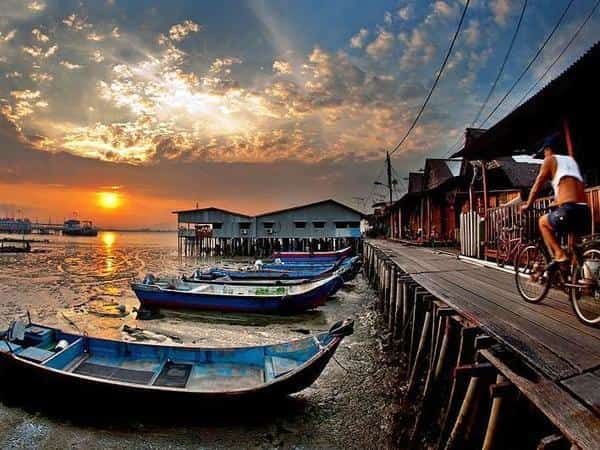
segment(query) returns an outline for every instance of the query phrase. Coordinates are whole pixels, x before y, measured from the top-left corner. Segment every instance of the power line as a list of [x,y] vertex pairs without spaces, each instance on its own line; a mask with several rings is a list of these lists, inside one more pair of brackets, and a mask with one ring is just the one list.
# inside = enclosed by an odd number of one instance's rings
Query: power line
[[451,54],[454,46],[463,24],[466,13],[471,0],[467,0],[463,9],[461,17],[447,52],[433,84],[424,102],[415,118],[406,133],[400,141],[390,153],[390,156],[396,152],[406,140],[418,122],[428,103],[433,93],[437,86],[440,79]]
[[600,4],[600,0],[598,0],[594,5],[584,20],[579,26],[571,38],[565,46],[557,56],[530,88],[526,92],[517,103],[516,107],[520,106],[523,102],[541,81],[549,72],[562,57],[564,54],[579,35],[582,30],[587,24],[593,15]]
[[484,101],[481,105],[475,117],[471,123],[471,128],[478,121],[483,111],[487,105],[503,73],[508,60],[514,46],[515,41],[521,26],[522,22],[527,6],[527,0],[524,0],[520,14],[508,48],[500,67],[496,77],[492,84],[488,93]]
[[527,65],[506,93],[481,124],[480,127],[484,125],[494,114],[498,109],[504,102],[512,92],[537,59],[548,43],[562,22],[574,0],[570,0],[550,33],[546,38],[543,43],[534,56]]

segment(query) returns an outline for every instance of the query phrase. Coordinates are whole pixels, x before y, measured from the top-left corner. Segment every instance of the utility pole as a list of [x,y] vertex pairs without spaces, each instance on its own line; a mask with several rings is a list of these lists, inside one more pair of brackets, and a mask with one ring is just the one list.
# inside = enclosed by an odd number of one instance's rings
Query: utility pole
[[393,189],[392,178],[391,163],[389,151],[386,154],[387,177],[387,186],[389,190],[389,203],[391,207],[391,205],[393,201]]

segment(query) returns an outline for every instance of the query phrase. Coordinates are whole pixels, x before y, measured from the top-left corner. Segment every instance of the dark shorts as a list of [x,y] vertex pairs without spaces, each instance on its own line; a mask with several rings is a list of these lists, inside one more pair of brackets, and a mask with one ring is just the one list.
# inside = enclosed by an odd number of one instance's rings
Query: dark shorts
[[579,234],[583,234],[587,233],[590,225],[591,219],[590,209],[587,204],[571,203],[566,203],[557,207],[550,212],[548,216],[549,222],[555,232],[565,233],[568,232],[573,232]]

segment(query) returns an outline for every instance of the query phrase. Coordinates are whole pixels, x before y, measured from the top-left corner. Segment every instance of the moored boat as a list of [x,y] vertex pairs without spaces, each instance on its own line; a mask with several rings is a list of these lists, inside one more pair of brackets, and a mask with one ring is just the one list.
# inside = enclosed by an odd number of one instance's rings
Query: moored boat
[[331,326],[329,331],[305,338],[278,344],[237,348],[207,348],[172,345],[126,342],[64,332],[58,329],[30,323],[13,322],[0,341],[0,372],[2,388],[20,392],[18,386],[36,395],[79,404],[87,404],[91,401],[108,402],[114,407],[114,400],[134,400],[128,404],[137,406],[145,402],[162,407],[169,402],[180,407],[187,404],[203,407],[220,407],[232,401],[244,401],[269,400],[300,391],[312,384],[321,373],[344,337],[353,333],[353,321],[347,320]]
[[342,278],[338,274],[334,274],[325,278],[292,284],[266,285],[254,283],[248,284],[207,283],[178,280],[163,282],[148,274],[142,283],[132,283],[132,288],[139,300],[142,308],[148,310],[164,308],[210,310],[232,312],[245,312],[269,314],[287,314],[300,312],[316,308],[324,304],[328,297],[337,291],[344,283]]
[[64,222],[62,231],[63,235],[74,236],[89,236],[93,237],[98,235],[98,230],[93,226],[91,221],[81,221],[77,219],[69,219]]
[[311,262],[312,261],[319,261],[326,262],[324,261],[334,262],[349,256],[352,254],[352,247],[348,247],[335,251],[311,252],[274,252],[272,256],[273,259],[279,259],[283,261],[290,260]]

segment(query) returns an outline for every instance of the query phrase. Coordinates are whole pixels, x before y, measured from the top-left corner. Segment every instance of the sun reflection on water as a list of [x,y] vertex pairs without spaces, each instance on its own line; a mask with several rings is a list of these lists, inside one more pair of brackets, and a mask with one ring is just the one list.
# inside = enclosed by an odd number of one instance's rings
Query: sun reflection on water
[[116,234],[113,232],[102,232],[101,236],[101,240],[106,250],[111,248],[115,242],[116,238]]
[[113,258],[114,258],[112,250],[114,244],[116,240],[116,234],[113,232],[102,232],[101,237],[101,241],[103,245],[104,249],[106,253],[105,258],[105,272],[109,274],[114,273],[115,269],[113,262]]

